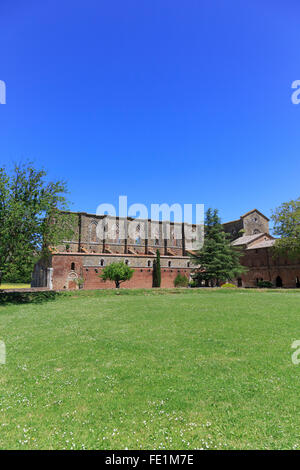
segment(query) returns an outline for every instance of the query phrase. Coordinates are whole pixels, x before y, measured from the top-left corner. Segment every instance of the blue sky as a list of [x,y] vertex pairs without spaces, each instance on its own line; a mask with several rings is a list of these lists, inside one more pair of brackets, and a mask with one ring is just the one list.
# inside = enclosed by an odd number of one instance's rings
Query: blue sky
[[0,22],[1,59],[0,77],[7,85],[7,105],[0,105],[0,162],[5,163],[29,159],[48,170],[49,177],[67,179],[73,210],[95,212],[98,204],[105,202],[116,204],[119,195],[128,195],[128,203],[200,203],[219,208],[223,221],[234,219],[255,207],[270,216],[270,211],[282,202],[299,196],[300,150],[300,106],[291,103],[291,83],[300,78],[299,54],[300,35],[299,20],[300,6],[298,0],[253,0],[246,2],[231,0],[184,1],[174,0],[97,0],[73,1],[2,0]]

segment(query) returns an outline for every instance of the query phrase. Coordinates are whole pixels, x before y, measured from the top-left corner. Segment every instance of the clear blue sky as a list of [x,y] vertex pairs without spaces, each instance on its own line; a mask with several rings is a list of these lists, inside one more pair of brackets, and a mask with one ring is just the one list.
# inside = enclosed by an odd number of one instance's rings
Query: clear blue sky
[[116,203],[118,195],[128,195],[128,203],[200,203],[219,208],[223,221],[230,220],[255,207],[270,216],[270,210],[282,202],[299,196],[300,150],[300,107],[291,103],[291,83],[300,78],[300,6],[298,0],[205,0],[114,0],[110,1],[94,0],[77,1],[1,0],[0,39],[1,48],[0,79],[7,83],[7,105],[0,105],[0,163],[29,159],[48,170],[51,178],[62,178],[68,181],[73,210],[95,212],[97,205],[103,202]]

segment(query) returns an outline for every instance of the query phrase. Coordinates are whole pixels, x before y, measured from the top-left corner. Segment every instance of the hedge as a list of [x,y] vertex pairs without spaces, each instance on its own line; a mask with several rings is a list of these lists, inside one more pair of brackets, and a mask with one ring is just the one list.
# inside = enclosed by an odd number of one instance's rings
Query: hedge
[[48,291],[18,292],[14,291],[10,292],[0,292],[0,304],[4,304],[11,303],[15,304],[24,303],[39,303],[47,301],[55,300],[58,296],[63,295],[63,293],[54,291]]

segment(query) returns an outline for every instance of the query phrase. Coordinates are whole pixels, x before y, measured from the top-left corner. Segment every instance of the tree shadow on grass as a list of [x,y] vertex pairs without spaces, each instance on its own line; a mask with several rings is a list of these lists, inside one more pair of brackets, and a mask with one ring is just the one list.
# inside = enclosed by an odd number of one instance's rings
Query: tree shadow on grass
[[13,291],[13,292],[2,291],[2,293],[0,289],[0,305],[9,304],[13,304],[36,303],[43,303],[48,301],[52,301],[64,294],[62,292],[50,291],[18,292]]

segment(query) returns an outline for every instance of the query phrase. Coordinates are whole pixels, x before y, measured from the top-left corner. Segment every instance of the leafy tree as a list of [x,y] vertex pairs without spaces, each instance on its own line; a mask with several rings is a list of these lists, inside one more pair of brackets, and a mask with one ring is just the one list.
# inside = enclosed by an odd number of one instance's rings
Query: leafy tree
[[272,219],[274,223],[274,229],[273,227],[274,234],[280,237],[280,239],[276,240],[274,247],[275,254],[280,255],[286,255],[292,258],[298,258],[300,255],[300,196],[298,199],[289,201],[284,203],[275,210],[272,215]]
[[153,287],[160,287],[161,285],[161,272],[160,257],[160,253],[158,249],[157,248],[156,255],[156,260],[154,260],[153,267]]
[[184,275],[178,274],[175,279],[174,282],[174,286],[177,287],[187,287],[189,283],[189,279]]
[[127,265],[121,261],[122,262],[115,262],[110,264],[105,267],[104,268],[100,276],[98,276],[104,280],[104,281],[109,280],[114,281],[115,283],[116,288],[119,288],[121,283],[131,279],[132,276],[134,272],[134,270],[132,269]]
[[35,169],[31,163],[21,165],[15,165],[12,171],[8,172],[5,167],[0,167],[0,285],[3,278],[13,278],[20,280],[21,275],[27,280],[31,273],[35,262],[41,257],[49,256],[51,246],[59,245],[64,237],[70,237],[73,232],[73,215],[67,216],[59,211],[67,209],[66,192],[66,183],[62,181],[50,182],[45,181],[46,171]]
[[206,213],[205,226],[205,231],[204,244],[201,250],[191,255],[192,262],[198,266],[193,274],[193,278],[197,281],[204,281],[208,284],[220,286],[220,281],[225,281],[233,279],[246,271],[246,268],[240,264],[241,251],[231,245],[228,235],[224,232],[217,210],[209,208]]

